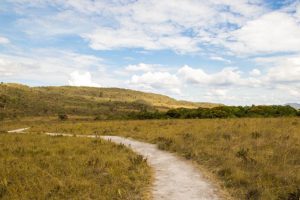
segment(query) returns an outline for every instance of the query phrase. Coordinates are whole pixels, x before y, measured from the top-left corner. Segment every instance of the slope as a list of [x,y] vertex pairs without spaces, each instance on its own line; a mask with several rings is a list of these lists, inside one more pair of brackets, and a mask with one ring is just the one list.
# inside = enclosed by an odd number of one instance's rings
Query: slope
[[24,85],[9,83],[2,83],[0,86],[0,114],[1,114],[7,117],[26,116],[37,116],[52,115],[60,113],[64,113],[76,115],[97,115],[101,118],[109,118],[116,115],[120,117],[129,112],[135,112],[143,110],[153,111],[156,110],[166,110],[170,108],[177,108],[182,107],[186,108],[209,107],[213,107],[219,104],[203,103],[198,103],[183,101],[178,101],[167,96],[152,93],[148,93],[126,89],[114,88],[73,87],[69,86],[51,87],[31,87]]

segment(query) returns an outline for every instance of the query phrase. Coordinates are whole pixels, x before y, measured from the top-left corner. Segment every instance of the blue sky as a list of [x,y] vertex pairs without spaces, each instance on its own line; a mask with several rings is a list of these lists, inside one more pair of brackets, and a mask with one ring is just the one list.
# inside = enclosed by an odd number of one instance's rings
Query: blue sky
[[268,104],[283,104],[289,102],[299,102],[300,96],[300,1],[284,0],[280,1],[262,0],[174,0],[166,1],[144,0],[13,0],[2,0],[0,4],[0,82],[17,82],[33,86],[42,85],[64,85],[104,87],[118,87],[165,94],[178,99],[206,102],[218,102],[233,105]]

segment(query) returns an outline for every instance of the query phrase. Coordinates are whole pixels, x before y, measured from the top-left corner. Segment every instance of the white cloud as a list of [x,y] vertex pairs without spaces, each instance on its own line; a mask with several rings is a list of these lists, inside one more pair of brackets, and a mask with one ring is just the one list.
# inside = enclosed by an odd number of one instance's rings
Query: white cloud
[[229,90],[223,89],[211,89],[207,94],[208,96],[219,97],[225,97],[227,95],[228,91]]
[[177,52],[181,53],[194,52],[200,50],[197,46],[197,40],[193,40],[192,38],[184,36],[177,34],[178,35],[158,36],[151,36],[151,32],[149,35],[146,31],[133,28],[125,27],[124,29],[120,29],[116,30],[111,28],[102,28],[87,34],[82,34],[83,37],[90,42],[91,49],[100,50],[109,50],[125,48],[142,48],[148,50],[154,50],[171,49]]
[[70,74],[70,79],[68,81],[69,85],[74,86],[87,86],[96,87],[100,87],[100,84],[98,84],[92,81],[92,78],[90,72],[83,72],[75,71]]
[[178,94],[181,92],[180,89],[180,81],[176,75],[173,75],[167,72],[148,72],[141,75],[134,75],[132,76],[130,82],[129,80],[129,84],[135,88],[137,88],[148,91],[163,91]]
[[[274,11],[264,8],[262,0],[209,0],[205,1],[193,0],[175,0],[171,1],[141,0],[137,1],[129,0],[102,0],[98,1],[90,0],[10,0],[8,8],[11,13],[15,12],[18,19],[14,24],[15,32],[23,32],[27,34],[26,38],[35,44],[48,45],[67,38],[66,42],[73,42],[73,38],[82,37],[86,42],[80,41],[79,45],[86,44],[93,49],[101,51],[136,48],[131,52],[122,56],[134,56],[136,51],[144,54],[133,58],[136,64],[120,68],[132,58],[122,62],[109,60],[113,67],[106,71],[102,59],[95,56],[53,49],[34,50],[30,48],[22,53],[11,49],[5,53],[0,53],[0,80],[23,80],[52,85],[61,85],[69,82],[73,85],[83,85],[98,86],[91,77],[98,77],[97,82],[102,85],[124,87],[174,95],[178,97],[180,93],[194,100],[203,100],[231,102],[251,102],[256,103],[281,102],[295,100],[299,101],[300,81],[299,63],[300,53],[300,3],[296,2],[287,8]],[[209,72],[223,63],[211,62],[214,68],[210,70],[205,66],[200,66],[193,68],[189,66],[177,67],[140,63],[138,62],[153,62],[161,57],[153,58],[156,54],[147,50],[170,50],[180,54],[187,54],[195,56],[190,63],[199,58],[199,63],[204,63],[200,59],[204,56],[209,59],[225,62],[226,66],[232,63],[232,67],[224,67],[214,72]],[[181,62],[190,58],[178,54],[176,58]],[[251,65],[255,68],[246,73],[242,67]],[[0,37],[0,44],[6,44],[10,42],[7,38]],[[257,56],[267,56],[263,54],[268,54],[268,58],[257,58]],[[284,52],[286,56],[278,56],[280,52]],[[263,94],[258,99],[257,94]],[[227,59],[229,55],[232,61]],[[16,35],[11,38],[20,36]]]
[[278,85],[276,88],[280,90],[283,93],[287,95],[290,95],[298,99],[297,101],[299,101],[300,95],[300,85],[296,86],[279,85]]
[[258,69],[255,69],[251,70],[249,74],[252,76],[257,76],[261,75],[261,71]]
[[300,24],[296,21],[294,17],[289,14],[277,11],[263,15],[263,16],[254,20],[248,22],[241,28],[232,32],[227,40],[231,40],[233,42],[225,42],[225,46],[233,51],[237,53],[243,53],[250,54],[263,53],[286,52],[300,52]]
[[148,72],[153,71],[158,67],[160,66],[158,65],[154,65],[142,63],[140,63],[136,65],[127,65],[129,66],[125,67],[125,71],[132,72]]
[[220,61],[224,62],[231,63],[231,61],[220,56],[210,56],[209,58],[212,60]]
[[266,75],[265,76],[266,81],[267,81],[272,84],[279,83],[293,84],[300,83],[300,54],[296,54],[298,55],[294,55],[280,56],[274,57],[260,58],[256,58],[256,62],[261,65],[265,66],[266,65],[270,66],[267,71]]
[[243,81],[240,75],[240,71],[237,70],[237,68],[224,68],[220,71],[216,73],[212,74],[209,74],[205,72],[201,69],[194,69],[186,65],[184,66],[178,70],[178,75],[188,82],[197,84],[216,85],[224,86],[228,85],[237,84],[242,84]]
[[33,82],[39,82],[45,84],[64,85],[67,81],[70,73],[77,70],[81,71],[92,70],[96,73],[97,72],[103,72],[105,68],[102,63],[103,61],[102,59],[91,55],[80,54],[68,51],[64,51],[56,49],[37,49],[32,51],[20,52],[13,54],[6,54],[0,53],[0,76],[4,82],[4,80],[29,80]]
[[[192,0],[178,1],[180,0],[170,1],[142,0],[136,1],[127,0],[117,1],[101,1],[85,0],[67,1],[63,0],[47,1],[15,0],[10,1],[15,4],[14,8],[25,17],[19,21],[18,25],[27,33],[34,36],[50,35],[73,34],[81,36],[89,42],[91,48],[98,50],[111,50],[125,48],[140,48],[148,50],[158,50],[167,49],[172,50],[178,53],[187,53],[196,52],[201,50],[201,46],[219,39],[218,35],[226,34],[231,28],[223,25],[228,24],[232,24],[238,27],[242,25],[248,20],[258,16],[266,11],[261,5],[259,0],[254,2],[245,0],[212,0],[202,1]],[[38,14],[34,8],[44,9],[49,5],[58,7],[57,11],[47,12],[42,16],[35,16]]]
[[9,39],[8,39],[4,37],[1,37],[0,35],[0,45],[3,44],[9,44],[10,43]]

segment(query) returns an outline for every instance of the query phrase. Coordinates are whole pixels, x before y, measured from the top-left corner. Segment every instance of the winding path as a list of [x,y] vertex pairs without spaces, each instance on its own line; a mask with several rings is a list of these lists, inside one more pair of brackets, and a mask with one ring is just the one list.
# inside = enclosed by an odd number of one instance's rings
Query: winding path
[[[152,187],[152,195],[154,200],[216,200],[221,198],[217,194],[217,189],[203,177],[199,170],[193,166],[190,162],[179,158],[173,154],[158,149],[156,145],[137,141],[132,139],[125,138],[117,136],[107,136],[85,135],[78,135],[58,133],[45,133],[46,135],[53,136],[66,136],[73,137],[71,136],[82,137],[95,138],[99,137],[112,142],[125,145],[129,147],[134,151],[147,159],[148,163],[153,169],[155,173],[153,186]],[[21,133],[29,128],[24,128],[11,131],[7,131],[10,133]]]
[[[152,193],[154,200],[215,200],[220,199],[217,194],[216,188],[204,178],[197,168],[196,168],[189,162],[183,159],[179,158],[173,154],[158,149],[156,145],[142,142],[117,136],[99,136],[103,139],[111,141],[119,144],[123,144],[133,149],[137,153],[147,158],[148,163],[154,170],[155,174]],[[46,133],[47,135],[54,136],[73,136],[72,134]],[[75,135],[78,137],[87,137],[94,138],[98,136],[93,135]]]

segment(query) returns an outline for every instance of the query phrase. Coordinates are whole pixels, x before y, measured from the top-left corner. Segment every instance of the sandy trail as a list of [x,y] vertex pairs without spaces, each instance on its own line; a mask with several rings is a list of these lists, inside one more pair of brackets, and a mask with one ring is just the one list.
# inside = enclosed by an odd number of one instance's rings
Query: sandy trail
[[[148,163],[153,169],[155,173],[154,181],[152,191],[153,199],[156,200],[213,200],[220,199],[217,194],[217,189],[213,187],[213,185],[207,181],[199,171],[198,169],[194,167],[191,163],[174,155],[174,154],[159,150],[156,145],[142,142],[117,136],[99,136],[102,138],[119,144],[121,143],[129,147],[139,154],[147,158]],[[47,135],[54,136],[73,136],[72,134],[46,133]],[[95,135],[75,135],[78,137],[86,137],[95,138]]]
[[11,133],[21,133],[29,129],[29,127],[25,128],[22,128],[14,130],[8,131],[6,132]]

